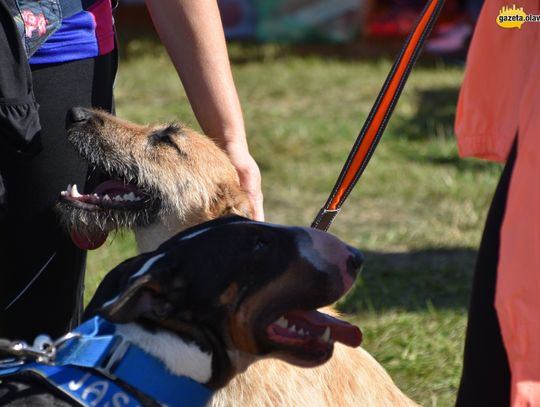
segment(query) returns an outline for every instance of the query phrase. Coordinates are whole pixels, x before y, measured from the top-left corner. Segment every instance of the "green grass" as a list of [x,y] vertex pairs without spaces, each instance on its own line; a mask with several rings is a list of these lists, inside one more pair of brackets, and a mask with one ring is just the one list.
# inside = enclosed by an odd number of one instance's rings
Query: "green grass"
[[[364,346],[381,362],[407,394],[425,406],[449,406],[453,404],[459,379],[468,294],[475,254],[487,208],[500,171],[499,165],[458,158],[452,131],[453,116],[463,69],[438,63],[416,66],[378,149],[364,175],[337,218],[331,232],[366,252],[366,263],[363,276],[348,297],[338,306],[362,327],[365,337]],[[261,47],[232,45],[230,49],[236,83],[243,105],[251,149],[262,170],[267,221],[278,223],[308,225],[326,198],[391,65],[389,60],[342,59],[339,55],[320,57],[297,52],[293,49],[274,46]],[[162,49],[151,43],[138,40],[125,45],[116,90],[118,115],[138,122],[179,121],[197,127],[185,95]],[[89,297],[104,273],[123,259],[135,253],[132,235],[117,235],[105,248],[89,255],[87,291]]]

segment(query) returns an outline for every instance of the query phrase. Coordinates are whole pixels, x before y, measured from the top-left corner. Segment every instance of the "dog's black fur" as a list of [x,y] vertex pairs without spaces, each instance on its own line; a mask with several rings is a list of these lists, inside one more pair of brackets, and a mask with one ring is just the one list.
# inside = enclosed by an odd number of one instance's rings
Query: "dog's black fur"
[[[212,389],[221,388],[240,370],[257,358],[267,355],[277,356],[292,363],[314,366],[329,360],[333,349],[333,342],[323,344],[316,338],[300,347],[272,342],[266,335],[267,326],[290,310],[313,310],[334,302],[347,291],[362,261],[360,253],[325,233],[299,228],[270,225],[237,217],[230,217],[209,222],[188,230],[164,243],[154,252],[147,253],[125,261],[109,273],[100,285],[86,312],[86,318],[96,313],[116,324],[134,323],[151,332],[167,331],[176,334],[179,340],[196,344],[200,349],[212,352],[212,375],[206,386]],[[0,382],[0,405],[21,406],[65,406],[73,403],[63,395],[36,379],[29,376]],[[161,256],[144,273],[140,272],[142,266],[157,255]],[[245,366],[238,366],[238,360],[246,360]],[[241,356],[231,360],[232,352]]]

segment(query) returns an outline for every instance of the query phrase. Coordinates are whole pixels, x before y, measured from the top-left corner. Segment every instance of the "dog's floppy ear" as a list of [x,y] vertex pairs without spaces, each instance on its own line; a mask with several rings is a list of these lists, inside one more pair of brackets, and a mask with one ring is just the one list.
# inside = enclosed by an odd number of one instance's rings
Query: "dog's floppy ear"
[[116,298],[121,294],[134,279],[131,277],[144,267],[148,260],[151,259],[152,254],[146,254],[130,258],[117,265],[114,269],[108,272],[100,283],[85,310],[83,316],[83,321],[97,314],[105,304],[113,303],[111,299]]
[[128,285],[125,291],[121,293],[118,297],[110,301],[98,310],[98,313],[111,322],[122,323],[126,323],[134,321],[142,316],[152,319],[161,319],[166,317],[171,313],[173,306],[167,297],[167,285],[155,278],[156,273],[147,273]]

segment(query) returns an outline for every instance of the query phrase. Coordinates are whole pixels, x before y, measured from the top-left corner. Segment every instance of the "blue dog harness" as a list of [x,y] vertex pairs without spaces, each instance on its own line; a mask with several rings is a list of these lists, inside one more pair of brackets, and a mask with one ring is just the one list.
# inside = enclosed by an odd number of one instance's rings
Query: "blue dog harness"
[[38,357],[33,361],[15,359],[0,361],[0,380],[28,372],[39,376],[82,405],[91,407],[124,406],[132,407],[141,405],[140,401],[122,383],[136,389],[160,404],[171,407],[194,407],[205,406],[213,395],[211,390],[189,378],[175,375],[169,372],[163,363],[115,333],[115,326],[98,316],[81,325],[66,337],[53,350],[50,360],[42,360]]

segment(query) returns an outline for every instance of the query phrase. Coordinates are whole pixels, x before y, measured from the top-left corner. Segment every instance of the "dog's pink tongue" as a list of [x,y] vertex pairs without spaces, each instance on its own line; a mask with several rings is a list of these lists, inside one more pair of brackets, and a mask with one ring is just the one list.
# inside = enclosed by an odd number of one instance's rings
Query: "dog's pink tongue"
[[108,234],[104,232],[95,234],[96,235],[90,236],[84,235],[74,230],[72,230],[70,234],[73,242],[76,246],[84,250],[93,250],[98,248],[103,245],[107,238]]
[[[80,233],[75,230],[71,230],[70,235],[73,242],[76,246],[84,250],[94,250],[102,246],[108,237],[108,233],[104,232],[98,232],[90,236]],[[124,183],[114,180],[107,180],[96,187],[93,193],[99,194],[103,194],[115,191],[124,191],[129,188]]]
[[362,341],[362,333],[359,328],[347,322],[315,310],[311,311],[292,311],[287,313],[286,316],[289,319],[299,319],[304,321],[311,325],[319,328],[323,331],[326,327],[330,327],[331,337],[334,341],[342,343],[347,346],[356,347],[360,345]]

